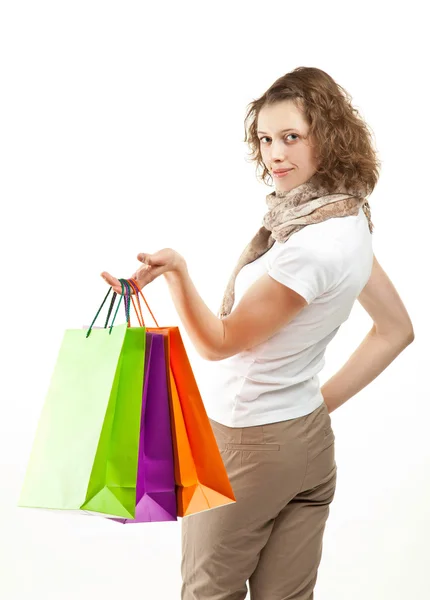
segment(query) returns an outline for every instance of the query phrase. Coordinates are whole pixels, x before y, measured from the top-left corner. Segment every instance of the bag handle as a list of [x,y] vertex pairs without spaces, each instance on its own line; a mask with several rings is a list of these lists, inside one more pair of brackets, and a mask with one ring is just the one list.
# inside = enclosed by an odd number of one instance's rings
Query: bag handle
[[120,282],[122,282],[126,287],[126,293],[124,301],[125,307],[125,314],[128,327],[131,327],[130,316],[130,302],[131,290],[130,285],[126,279],[121,279]]
[[[129,279],[119,279],[119,281],[129,285],[133,288],[135,295],[131,294],[131,300],[133,303],[134,311],[139,322],[140,327],[146,327],[145,322],[142,311],[142,307],[140,303],[139,292],[143,299],[151,315],[154,320],[156,327],[160,327],[151,309],[136,280],[132,278]],[[112,311],[113,301],[109,310],[108,318],[106,322],[108,322],[110,315]],[[134,301],[134,297],[136,297],[138,307],[137,309]]]
[[134,301],[134,297],[132,295],[131,297],[137,318],[141,327],[145,327],[145,324],[141,306],[139,297],[138,292],[139,294],[139,289],[136,281],[132,278],[128,280],[128,283],[132,286],[135,293],[138,307],[138,309],[137,309]]
[[[117,311],[118,309],[123,297],[124,296],[125,315],[128,327],[131,327],[130,316],[130,302],[131,290],[128,281],[124,279],[119,279],[122,287],[121,297],[118,306]],[[110,317],[112,307],[114,306],[112,302],[109,310],[106,322],[105,329]],[[126,288],[125,297],[124,295],[124,285]],[[114,326],[112,322],[111,328]],[[116,313],[115,316],[116,318]]]
[[[105,303],[113,287],[110,287],[104,299],[93,320],[86,334],[87,339],[91,333],[93,326]],[[109,335],[111,334],[112,330],[122,299],[124,295],[124,282],[120,281],[122,289],[121,294],[111,325],[109,331]],[[105,324],[105,328],[107,328],[108,321],[113,308],[116,296],[116,292],[114,292],[110,307],[108,314],[108,317]],[[126,305],[126,317],[129,322],[129,314],[130,306],[128,302],[128,306]],[[129,309],[127,313],[127,308]]]
[[[131,293],[131,286],[132,286],[137,295],[136,289],[138,290],[137,284],[132,284],[133,280],[120,279],[119,281],[123,283],[127,287],[127,292],[125,298],[126,320],[127,318],[128,327],[131,327],[130,317],[129,313],[130,309],[130,296],[133,303],[140,327],[144,327],[144,321],[140,305],[139,298],[137,297],[139,303],[140,317],[137,311],[136,307],[134,303],[134,299]],[[107,317],[105,327],[106,329],[113,307],[114,299],[113,299],[110,306]],[[114,293],[114,297],[118,294]],[[128,312],[126,311],[128,307]]]
[[[134,290],[137,303],[138,307],[136,307],[134,296],[135,295],[127,294],[125,300],[129,302],[131,296],[131,301],[133,302],[133,306],[140,326],[145,328],[145,320],[143,316],[142,309],[140,301],[139,294],[140,289],[135,279],[131,278],[127,280],[123,279],[118,280],[123,283],[127,286],[131,286]],[[109,312],[107,320],[107,323],[109,319],[113,304],[112,302]],[[157,327],[159,327],[157,322],[155,318],[150,309],[149,309],[152,315]],[[130,321],[128,317],[128,322],[130,327]],[[149,307],[147,303],[148,309]]]
[[[131,298],[140,327],[145,327],[145,323],[139,297],[139,292],[142,297],[158,329],[159,325],[146,299],[134,278],[127,279],[119,279],[121,286],[121,294],[112,322],[109,331],[110,335],[122,300],[124,296],[124,286],[126,286],[125,301],[125,310],[128,327],[131,327],[130,316],[130,306],[131,308],[130,298]],[[88,330],[86,336],[87,339],[91,333],[93,326],[105,303],[109,295],[113,288],[110,287]],[[113,291],[113,293],[104,328],[108,328],[108,323],[114,306],[117,293]],[[134,290],[138,306],[138,310],[136,307],[133,296],[131,293],[131,286]]]
[[159,325],[146,300],[146,299],[138,285],[136,280],[132,278],[126,280],[134,289],[137,302],[139,309],[139,314],[135,304],[133,294],[131,297],[136,314],[140,324],[139,315],[143,323],[140,325],[146,327],[143,315],[139,297],[139,292],[143,299],[155,323],[157,328],[159,328]]
[[[109,319],[114,305],[117,294],[118,293],[114,292],[112,298],[111,303],[109,308],[108,313],[104,327],[105,328],[107,328]],[[110,289],[112,289],[111,287]]]

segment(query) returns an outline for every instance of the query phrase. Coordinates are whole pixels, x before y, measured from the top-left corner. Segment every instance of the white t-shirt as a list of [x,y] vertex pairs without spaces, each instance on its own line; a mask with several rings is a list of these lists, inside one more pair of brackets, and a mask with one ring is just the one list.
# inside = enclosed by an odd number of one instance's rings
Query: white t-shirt
[[235,307],[249,286],[266,273],[303,296],[309,302],[296,317],[265,342],[220,361],[210,362],[209,376],[202,387],[202,396],[208,416],[215,421],[231,427],[247,427],[288,420],[309,414],[323,403],[318,374],[325,364],[325,349],[349,315],[356,299],[369,279],[373,261],[372,235],[364,212],[361,208],[357,216],[330,218],[320,223],[308,225],[292,235],[284,244],[276,242],[266,253],[240,270],[235,283]]

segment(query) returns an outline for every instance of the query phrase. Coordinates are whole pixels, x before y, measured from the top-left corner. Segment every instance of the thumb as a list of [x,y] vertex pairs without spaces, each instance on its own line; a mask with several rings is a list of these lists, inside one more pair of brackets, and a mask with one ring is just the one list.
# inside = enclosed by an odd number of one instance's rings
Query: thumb
[[149,254],[145,253],[139,253],[137,257],[138,260],[143,263],[151,266],[152,262]]

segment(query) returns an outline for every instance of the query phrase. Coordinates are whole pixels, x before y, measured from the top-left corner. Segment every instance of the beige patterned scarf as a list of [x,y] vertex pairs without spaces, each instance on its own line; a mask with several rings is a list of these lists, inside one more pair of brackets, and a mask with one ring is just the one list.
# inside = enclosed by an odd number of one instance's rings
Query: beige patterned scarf
[[358,215],[361,206],[368,220],[370,232],[374,231],[371,219],[370,207],[361,189],[347,189],[343,186],[339,185],[334,192],[329,193],[319,180],[318,174],[314,174],[308,181],[288,191],[280,191],[276,190],[266,196],[266,202],[268,209],[263,219],[263,225],[257,232],[241,254],[228,282],[220,308],[218,312],[218,317],[222,318],[230,314],[234,303],[234,286],[237,275],[243,266],[257,259],[270,249],[275,242],[285,243],[292,235],[307,225],[318,223],[330,218]]

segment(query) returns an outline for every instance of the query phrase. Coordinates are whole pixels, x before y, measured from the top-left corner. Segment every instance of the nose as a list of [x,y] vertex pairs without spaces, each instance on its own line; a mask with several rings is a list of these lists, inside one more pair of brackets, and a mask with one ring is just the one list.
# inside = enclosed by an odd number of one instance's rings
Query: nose
[[271,149],[271,163],[274,164],[277,162],[284,164],[286,155],[287,154],[286,150],[287,150],[283,140],[276,140],[272,142]]

